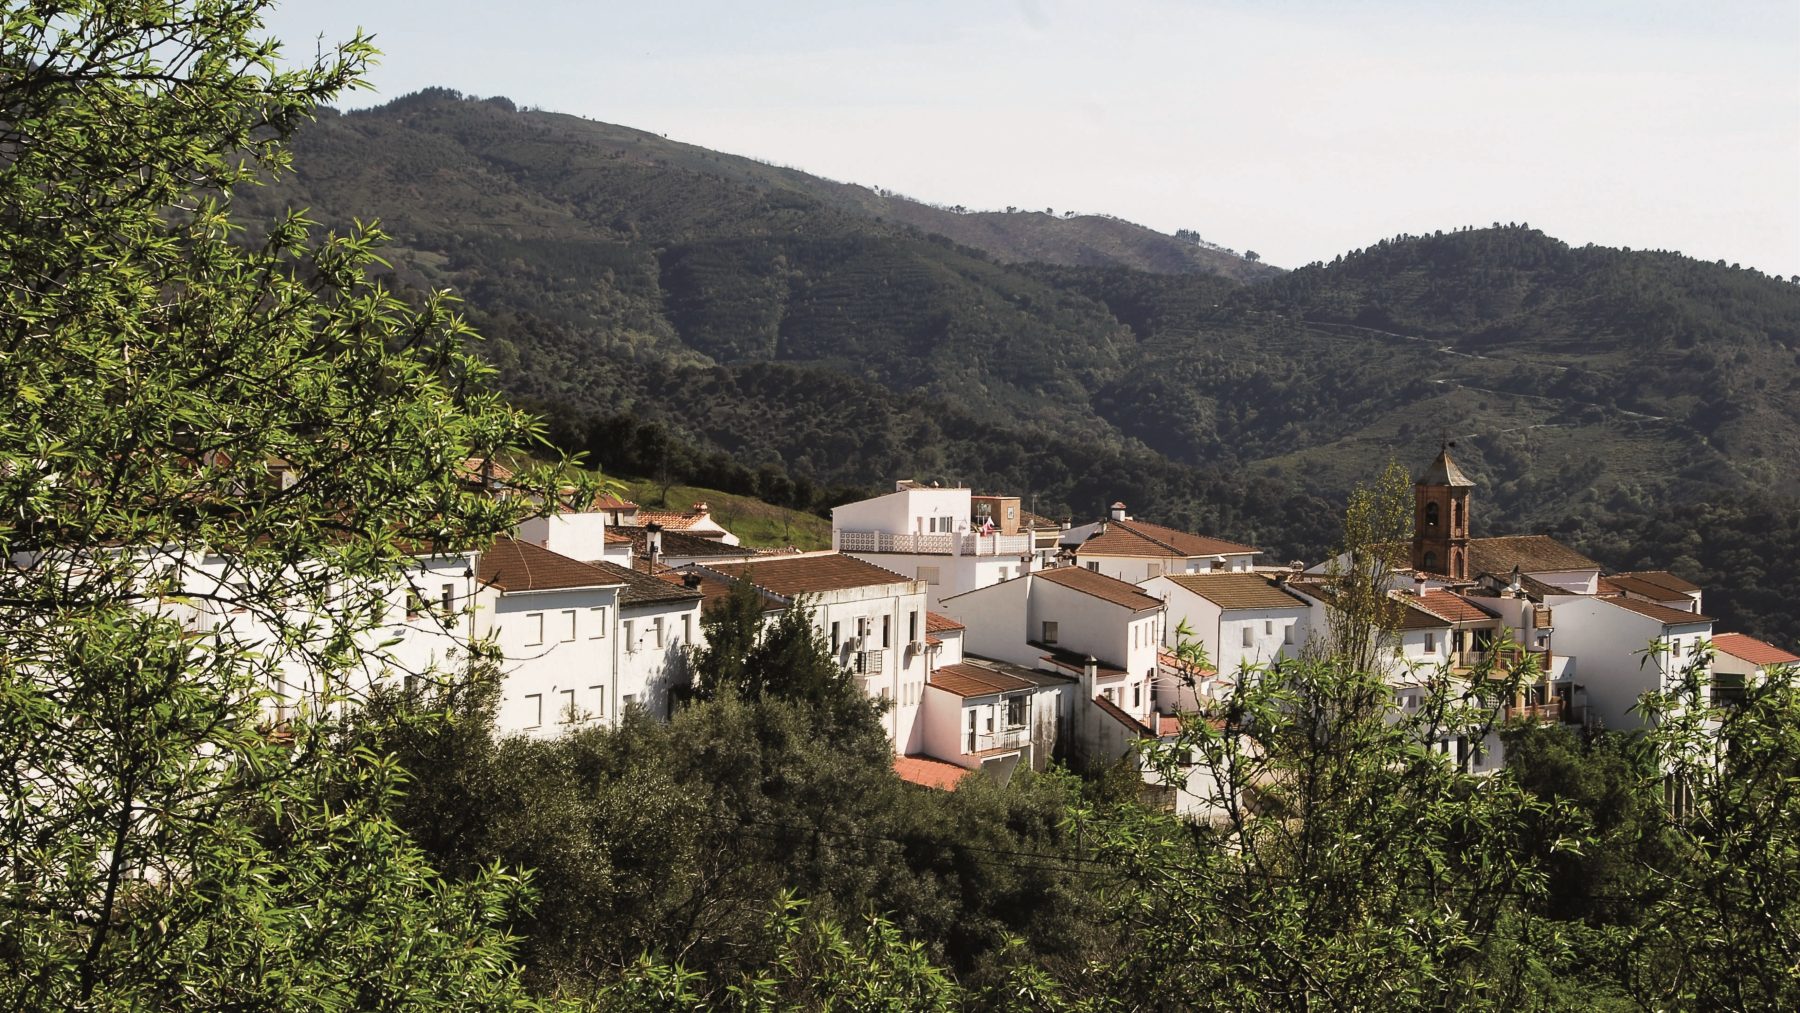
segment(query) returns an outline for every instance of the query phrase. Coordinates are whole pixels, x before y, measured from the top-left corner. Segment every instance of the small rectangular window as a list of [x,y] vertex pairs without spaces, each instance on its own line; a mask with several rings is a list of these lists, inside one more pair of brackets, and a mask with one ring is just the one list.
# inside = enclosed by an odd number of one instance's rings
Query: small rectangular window
[[455,611],[455,585],[451,583],[443,583],[440,590],[440,604],[444,615],[452,615]]
[[1091,561],[1086,564],[1086,568],[1090,571],[1097,572],[1099,567],[1098,561]]
[[636,704],[636,694],[625,694],[622,698],[622,710],[628,710]]
[[534,646],[543,644],[544,630],[544,618],[542,612],[538,613],[527,613],[524,619],[524,643],[528,646]]
[[622,633],[624,640],[624,647],[627,653],[636,653],[638,645],[635,635],[635,620],[623,620],[622,625]]
[[1284,626],[1283,635],[1283,643],[1290,645],[1294,643],[1294,624],[1290,623]]
[[654,619],[654,644],[656,649],[660,650],[665,647],[665,622],[663,617],[659,616]]
[[539,727],[542,723],[542,694],[529,694],[524,696],[525,708],[525,715],[528,720],[528,727]]
[[558,695],[561,699],[559,703],[559,720],[563,723],[573,723],[582,719],[576,703],[576,691],[572,689],[559,691]]
[[590,639],[603,639],[607,636],[608,616],[608,609],[604,606],[589,608]]
[[691,613],[682,615],[682,631],[681,642],[689,645],[692,641],[692,623],[693,617]]
[[573,642],[577,636],[577,610],[570,610],[563,610],[560,626],[562,630],[562,642]]
[[1435,633],[1427,632],[1424,637],[1424,653],[1433,654],[1437,652],[1437,639]]
[[1671,638],[1670,644],[1672,657],[1681,657],[1682,653],[1682,641],[1677,638]]
[[1254,643],[1254,632],[1251,625],[1245,624],[1242,628],[1242,647],[1252,647]]
[[1056,644],[1058,641],[1058,622],[1054,621],[1043,621],[1042,626],[1042,639],[1045,644]]
[[1272,620],[1265,620],[1264,625],[1264,635],[1268,636],[1273,634],[1273,624]]
[[890,647],[891,625],[891,616],[883,614],[882,618],[881,627],[881,645],[884,649]]
[[588,687],[590,698],[593,702],[592,713],[595,717],[605,717],[605,687],[601,685],[593,685]]
[[1142,683],[1133,683],[1133,704],[1134,708],[1141,708],[1142,704]]
[[426,606],[423,599],[416,589],[409,588],[406,593],[406,619],[415,620],[419,618]]
[[830,637],[831,647],[834,652],[841,649],[841,634],[839,622],[831,622]]
[[914,610],[909,613],[908,626],[908,642],[915,642],[919,640],[919,614],[917,610]]

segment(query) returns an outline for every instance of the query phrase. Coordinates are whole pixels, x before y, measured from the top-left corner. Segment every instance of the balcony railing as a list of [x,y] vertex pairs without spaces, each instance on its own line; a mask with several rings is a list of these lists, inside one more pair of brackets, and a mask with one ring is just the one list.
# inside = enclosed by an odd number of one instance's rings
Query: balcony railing
[[914,534],[867,531],[840,530],[836,533],[839,551],[850,552],[988,556],[1018,556],[1033,550],[1030,535],[1011,535],[967,533],[926,533]]
[[978,753],[992,750],[1021,748],[1030,742],[1029,727],[1021,726],[992,732],[965,735],[966,753]]

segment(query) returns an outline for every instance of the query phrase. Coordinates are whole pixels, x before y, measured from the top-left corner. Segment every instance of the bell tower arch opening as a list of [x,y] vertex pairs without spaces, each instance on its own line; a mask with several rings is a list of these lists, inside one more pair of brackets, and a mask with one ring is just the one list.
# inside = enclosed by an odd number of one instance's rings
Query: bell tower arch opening
[[1436,458],[1415,481],[1415,526],[1411,549],[1411,564],[1415,570],[1446,576],[1453,581],[1464,582],[1470,579],[1468,557],[1470,495],[1475,485],[1449,455],[1454,442],[1444,444]]

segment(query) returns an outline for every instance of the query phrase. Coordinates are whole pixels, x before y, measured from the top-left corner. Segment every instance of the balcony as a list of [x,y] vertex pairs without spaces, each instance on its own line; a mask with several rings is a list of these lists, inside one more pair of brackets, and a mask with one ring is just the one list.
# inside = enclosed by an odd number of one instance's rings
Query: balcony
[[836,534],[838,551],[849,553],[887,553],[1015,557],[1032,551],[1032,541],[1029,535],[1010,535],[967,533],[926,533],[912,534],[871,531],[838,530]]
[[984,733],[969,733],[964,736],[965,753],[971,755],[997,750],[1018,749],[1028,745],[1030,741],[1030,729],[1024,725],[997,731]]

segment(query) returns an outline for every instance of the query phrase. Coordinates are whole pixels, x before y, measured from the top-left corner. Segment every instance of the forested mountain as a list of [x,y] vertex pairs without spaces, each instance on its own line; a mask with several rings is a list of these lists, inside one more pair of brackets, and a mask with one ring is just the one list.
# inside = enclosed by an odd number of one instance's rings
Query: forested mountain
[[[1275,559],[1316,558],[1330,546],[1343,493],[1393,457],[1412,465],[1450,438],[1479,486],[1476,533],[1551,529],[1617,564],[1681,557],[1722,587],[1711,601],[1752,632],[1794,639],[1800,624],[1756,597],[1800,588],[1793,502],[1800,470],[1800,285],[1671,253],[1572,247],[1519,224],[1401,237],[1285,274],[1204,246],[1101,217],[958,213],[613,126],[430,90],[368,111],[324,117],[295,142],[296,175],[247,197],[261,212],[301,205],[328,224],[377,217],[395,239],[388,253],[398,283],[461,291],[510,392],[550,415],[560,437],[635,475],[672,469],[695,481],[811,509],[907,475],[1010,489],[1032,498],[1039,513],[1093,516],[1115,498],[1145,516],[1259,544]],[[1747,576],[1732,524],[1763,516],[1763,565]],[[1706,544],[1649,546],[1704,503]]]

